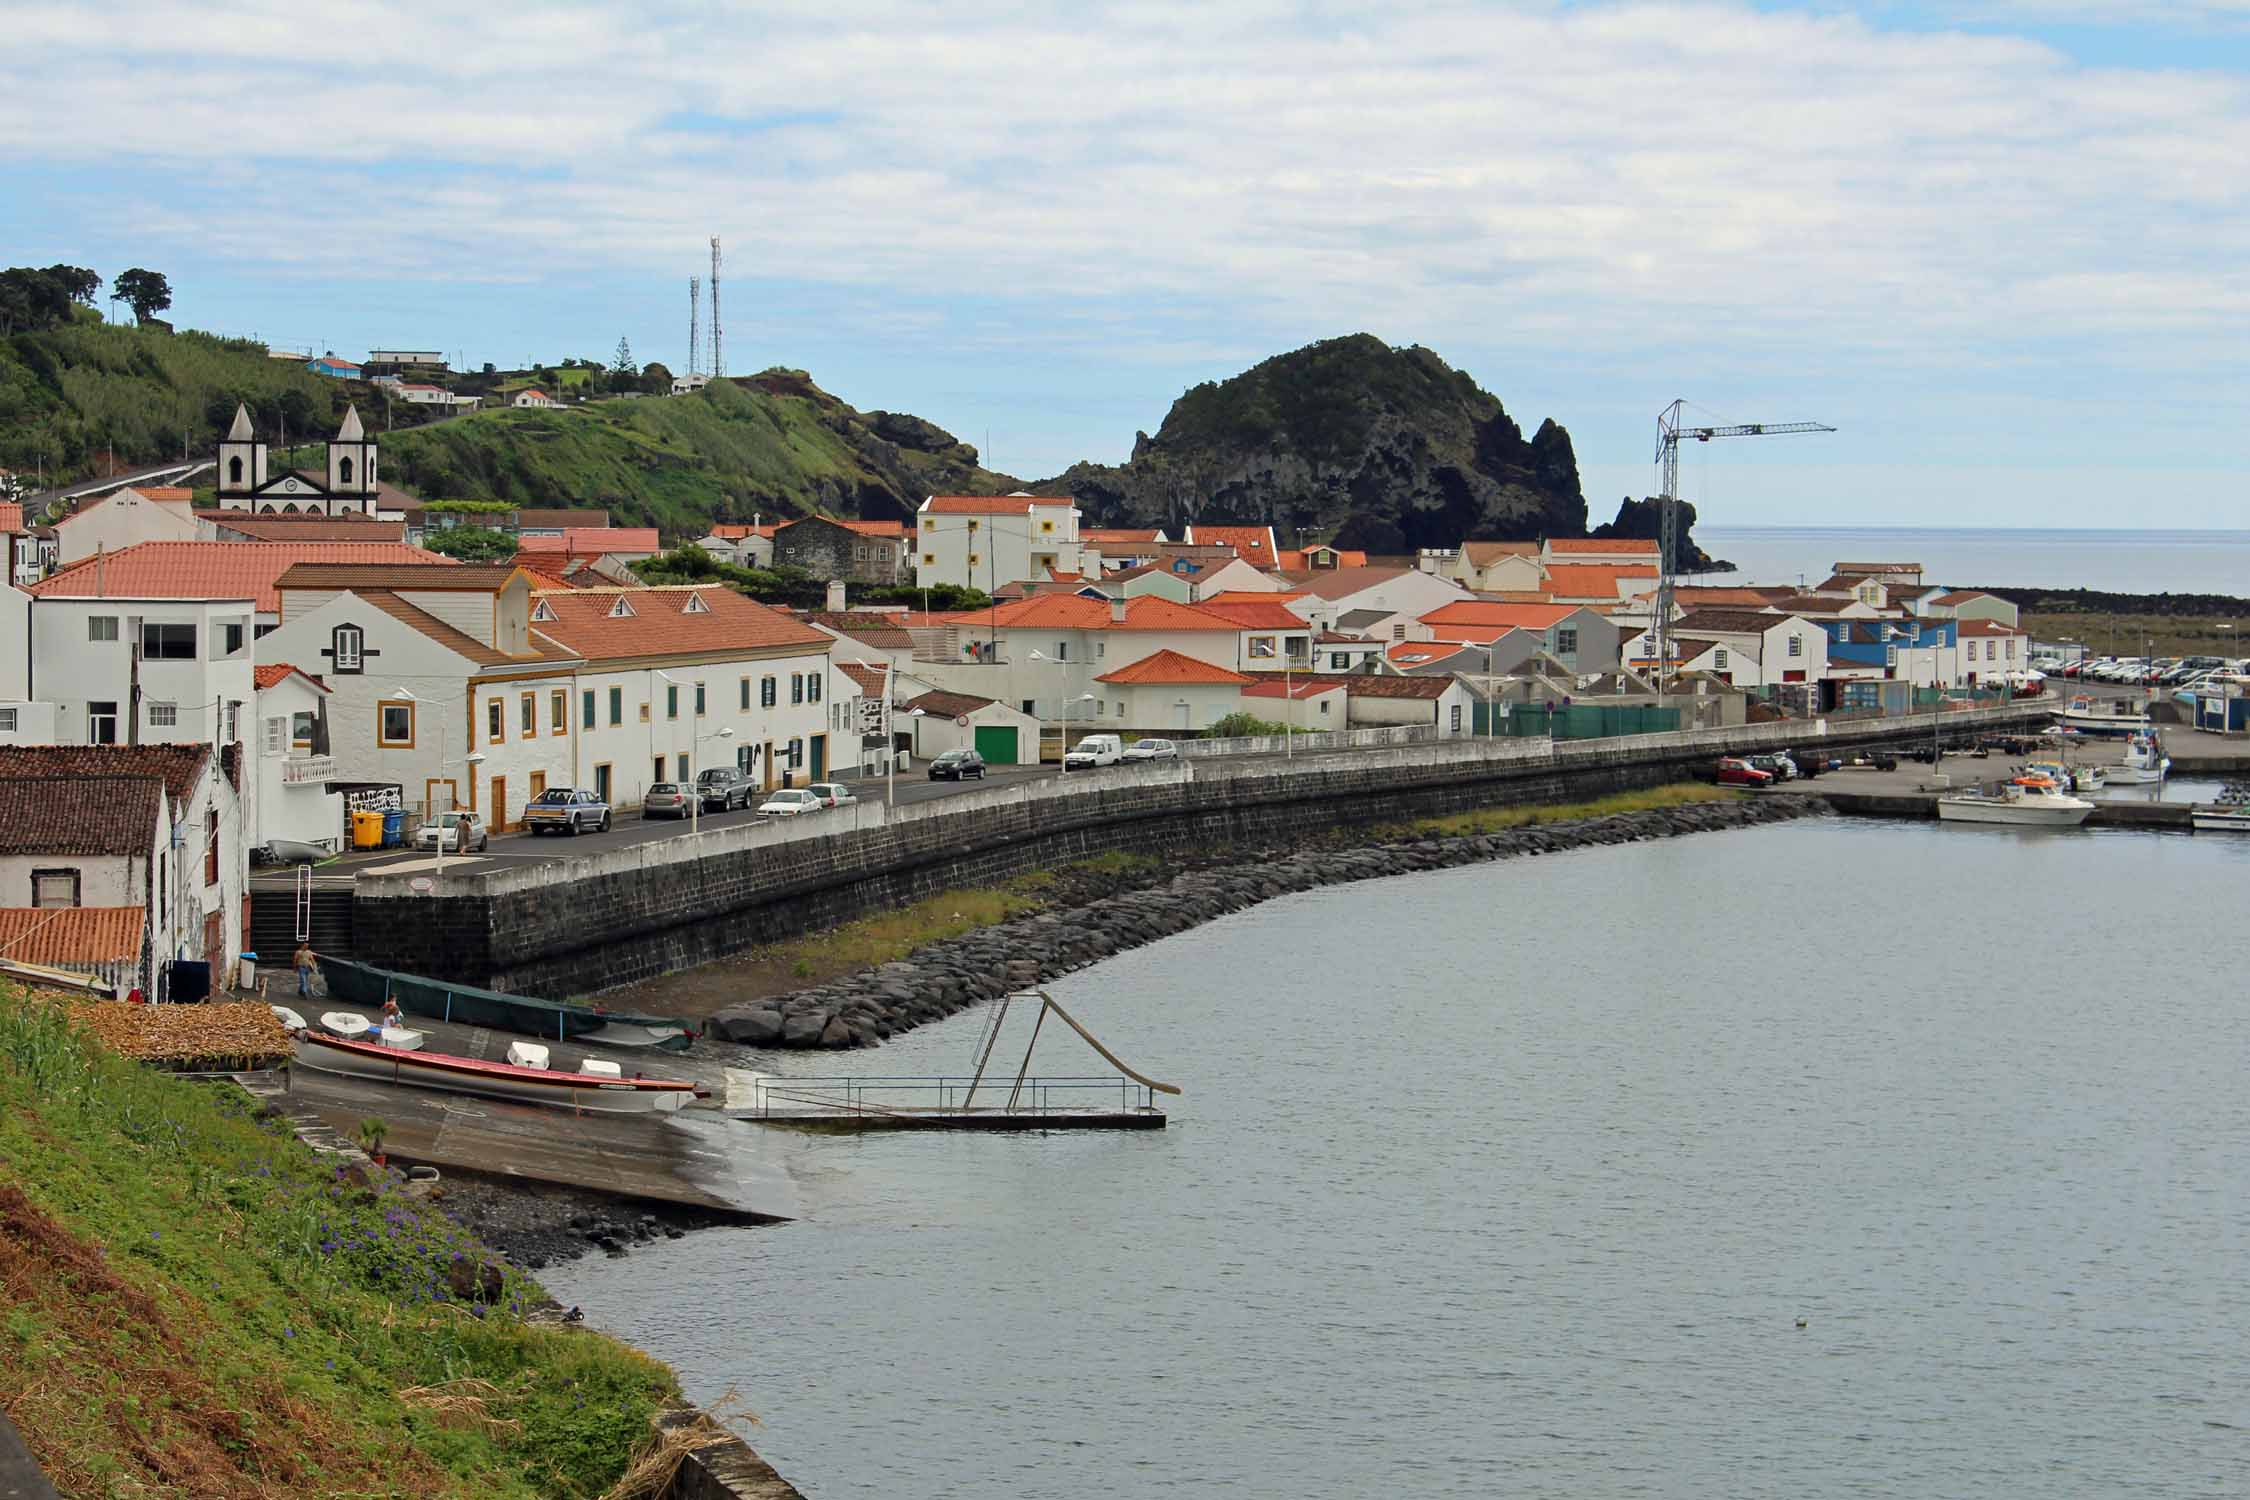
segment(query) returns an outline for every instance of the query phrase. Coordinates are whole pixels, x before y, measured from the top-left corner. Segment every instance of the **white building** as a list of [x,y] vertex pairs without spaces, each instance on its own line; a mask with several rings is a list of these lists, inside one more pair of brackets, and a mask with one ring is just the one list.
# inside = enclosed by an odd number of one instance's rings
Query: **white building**
[[218,447],[216,492],[218,508],[270,513],[335,515],[353,513],[374,516],[382,513],[385,498],[378,480],[379,446],[365,431],[355,407],[349,408],[336,436],[327,441],[324,475],[288,471],[270,473],[267,443],[256,437],[246,406],[239,405],[229,432]]
[[[1828,631],[1796,615],[1743,610],[1706,609],[1692,612],[1673,623],[1674,672],[1702,672],[1739,687],[1766,687],[1819,682],[1829,676]],[[1624,643],[1621,654],[1624,667],[1646,677],[1655,670],[1653,633],[1643,630]]]
[[465,396],[435,385],[426,383],[397,381],[390,384],[391,395],[396,399],[419,405],[474,410],[480,406],[481,398]]
[[275,664],[255,667],[257,740],[248,748],[254,763],[254,844],[279,839],[343,848],[347,842],[343,795],[330,788],[337,775],[335,759],[328,754],[327,687],[291,664]]
[[1072,703],[1066,731],[1073,741],[1082,732],[1131,729],[1157,735],[1172,731],[1188,735],[1244,708],[1241,692],[1257,680],[1248,675],[1170,650],[1162,650],[1095,677],[1091,702]]
[[0,618],[0,651],[22,664],[22,671],[0,674],[0,694],[17,705],[15,732],[0,735],[19,744],[110,745],[169,743],[234,744],[241,738],[241,719],[253,700],[250,653],[252,601],[244,598],[98,597],[35,597],[20,611],[13,606],[24,596],[11,590]]
[[1330,627],[1350,613],[1369,610],[1404,614],[1416,620],[1445,604],[1466,597],[1466,591],[1454,580],[1412,569],[1370,566],[1342,568],[1310,576],[1296,586],[1301,593],[1290,606],[1322,628]]
[[774,538],[779,523],[755,523],[751,524],[719,523],[696,543],[718,561],[755,569],[769,568],[773,561]]
[[1100,675],[1166,651],[1230,671],[1241,671],[1246,628],[1234,619],[1152,595],[1108,602],[1075,594],[1040,595],[962,616],[950,628],[961,656],[959,662],[917,662],[916,672],[946,690],[997,699],[1050,722],[1061,719],[1066,701],[1081,704],[1089,697],[1103,697],[1094,680]]
[[1053,573],[1076,574],[1083,572],[1078,536],[1080,513],[1070,498],[1036,497],[1021,493],[1007,496],[930,496],[919,507],[914,545],[916,583],[922,586],[948,584],[991,592],[1003,584],[1046,579]]
[[700,373],[692,373],[684,375],[676,376],[672,380],[670,393],[675,396],[687,394],[703,389],[711,379],[711,375]]
[[105,553],[115,553],[147,541],[194,541],[202,530],[192,511],[192,491],[184,488],[151,486],[143,489],[125,488],[83,507],[55,524],[58,565],[64,566]]
[[528,388],[516,394],[511,403],[512,407],[519,409],[547,409],[560,407],[562,403],[537,388]]

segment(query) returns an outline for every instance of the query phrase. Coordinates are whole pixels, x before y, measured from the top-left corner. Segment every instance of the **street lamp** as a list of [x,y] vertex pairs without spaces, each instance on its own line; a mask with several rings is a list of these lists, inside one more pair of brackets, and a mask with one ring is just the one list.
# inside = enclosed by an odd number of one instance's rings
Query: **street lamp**
[[691,744],[688,791],[691,801],[691,836],[699,831],[700,789],[694,778],[697,773],[698,753],[696,748],[705,740],[726,740],[734,737],[735,731],[730,725],[709,733],[693,735]]
[[[442,879],[446,846],[447,830],[440,819],[436,839],[436,878]],[[487,757],[480,751],[472,751],[460,760],[460,764],[472,768],[483,763]],[[465,843],[461,830],[458,810],[454,810],[456,821],[453,831],[455,841]],[[441,758],[439,764],[441,768],[454,762]]]

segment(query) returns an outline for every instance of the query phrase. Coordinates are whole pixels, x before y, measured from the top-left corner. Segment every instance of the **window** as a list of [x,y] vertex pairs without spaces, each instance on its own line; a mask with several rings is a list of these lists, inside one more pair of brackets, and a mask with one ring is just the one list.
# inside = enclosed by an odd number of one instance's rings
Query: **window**
[[1715,650],[1713,664],[1715,670],[1727,670],[1729,666],[1729,653],[1725,648]]
[[760,706],[769,708],[775,706],[777,701],[777,678],[768,674],[761,679],[760,696]]
[[1116,701],[1114,704],[1114,710],[1115,716],[1121,719],[1125,717],[1126,706],[1123,701]]
[[100,745],[116,744],[118,736],[118,704],[114,701],[96,701],[88,703],[88,743]]
[[1349,654],[1338,652],[1332,652],[1329,657],[1328,665],[1331,670],[1342,671],[1348,669],[1349,663]]
[[935,566],[937,560],[934,553],[924,553],[922,557],[922,564],[925,566]]
[[241,703],[230,700],[226,706],[224,722],[224,743],[237,743],[240,739],[240,719]]
[[1456,703],[1450,710],[1450,732],[1458,733],[1462,727],[1462,706]]
[[412,702],[388,701],[378,703],[378,744],[382,747],[411,748],[415,742],[415,706]]
[[1052,534],[1055,529],[1055,524],[1052,520],[1041,521],[1041,530],[1043,534]]
[[264,753],[271,755],[286,754],[289,742],[289,723],[286,717],[277,716],[264,719],[263,746]]
[[791,673],[791,704],[802,704],[805,700],[803,679],[802,674]]
[[1391,630],[1391,637],[1394,642],[1405,641],[1407,627],[1405,623],[1393,623]]
[[32,888],[31,905],[36,908],[77,908],[80,904],[80,872],[75,869],[35,869],[31,872]]
[[1801,657],[1803,644],[1801,637],[1792,634],[1788,639],[1787,655],[1792,658]]
[[694,685],[694,713],[696,717],[702,717],[706,715],[706,688],[704,683],[699,680]]
[[241,622],[226,622],[221,625],[223,647],[222,654],[230,655],[240,650],[244,644],[245,628]]
[[675,780],[685,785],[691,782],[689,760],[688,755],[684,753],[675,755]]
[[622,687],[612,686],[609,690],[608,713],[608,723],[614,727],[622,724]]
[[218,809],[214,806],[208,810],[206,818],[206,841],[204,878],[206,885],[217,885],[220,880],[220,834]]
[[500,698],[495,697],[487,701],[487,744],[502,744],[505,739],[505,724],[504,703]]
[[816,672],[806,674],[807,690],[807,702],[818,703],[823,700],[823,681],[820,673]]
[[611,608],[608,612],[608,618],[633,618],[636,613],[631,604],[623,594],[619,594],[615,599]]
[[679,687],[675,684],[668,684],[666,688],[666,699],[667,717],[672,720],[676,720],[679,716]]
[[88,641],[93,642],[113,642],[119,639],[118,618],[114,616],[89,616],[88,621]]
[[804,749],[804,741],[800,738],[793,738],[787,744],[787,765],[793,768],[801,767],[803,763]]
[[1272,659],[1276,656],[1275,639],[1269,636],[1257,636],[1249,639],[1249,656],[1254,659]]
[[972,518],[967,523],[967,530],[974,534],[979,528],[980,524],[977,520]]
[[1988,639],[1985,643],[1985,659],[1989,661],[1995,659],[1997,642]]
[[1326,715],[1330,713],[1332,705],[1328,698],[1324,697],[1320,702],[1319,707],[1320,714]]
[[1055,647],[1055,660],[1060,661],[1067,661],[1069,657],[1069,644],[1067,640],[1057,640]]
[[744,677],[739,680],[739,710],[746,711],[751,707],[751,678]]
[[143,657],[147,660],[193,660],[196,655],[196,627],[192,624],[143,624]]
[[977,565],[981,562],[981,555],[975,552],[968,553],[967,561],[969,566],[973,567]]
[[334,670],[341,673],[357,673],[363,670],[363,632],[356,627],[338,626],[333,633],[331,657]]
[[316,716],[313,712],[299,712],[292,715],[290,721],[290,739],[292,746],[309,748],[313,740],[313,733]]
[[1106,640],[1096,640],[1096,660],[1106,660]]
[[525,693],[521,695],[519,725],[521,736],[525,738],[535,737],[537,732],[537,697],[535,693]]
[[1894,645],[1886,647],[1886,668],[1895,668],[1897,664],[1898,648]]
[[556,689],[550,693],[550,729],[553,734],[560,735],[566,733],[568,716],[567,695],[566,690]]
[[177,703],[152,701],[148,705],[148,722],[151,727],[175,727],[179,721]]
[[1578,632],[1576,628],[1558,628],[1556,632],[1556,643],[1555,648],[1558,655],[1572,655],[1578,651]]

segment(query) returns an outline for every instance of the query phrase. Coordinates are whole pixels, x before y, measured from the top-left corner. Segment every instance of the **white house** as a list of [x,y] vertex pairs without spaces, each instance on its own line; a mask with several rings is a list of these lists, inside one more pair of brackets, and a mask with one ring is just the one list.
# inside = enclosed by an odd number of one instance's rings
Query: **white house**
[[696,543],[717,560],[749,568],[764,569],[772,566],[774,538],[779,523],[744,524],[718,523]]
[[511,407],[519,409],[548,409],[561,407],[562,403],[536,387],[531,387],[517,393],[511,402]]
[[1348,726],[1352,728],[1430,725],[1442,739],[1473,733],[1475,694],[1455,676],[1359,675],[1335,679],[1346,691]]
[[[27,591],[39,598],[249,598],[255,626],[261,634],[279,623],[280,599],[274,584],[285,572],[301,563],[372,564],[451,567],[453,560],[402,542],[268,541],[146,541],[117,553],[86,559],[28,587]],[[367,521],[339,523],[317,519],[292,523],[331,530],[360,526],[377,529],[381,524]]]
[[393,397],[413,404],[454,409],[475,410],[481,405],[481,398],[465,396],[435,385],[426,383],[397,381],[390,384],[390,392]]
[[921,692],[899,704],[892,718],[895,733],[909,736],[911,754],[923,761],[951,749],[974,749],[992,766],[1036,765],[1041,757],[1041,722],[1035,717],[991,699],[941,690]]
[[687,394],[703,389],[710,381],[712,376],[702,373],[691,373],[683,375],[675,376],[671,382],[670,393],[675,396]]
[[254,760],[254,826],[247,835],[257,845],[278,839],[343,848],[347,842],[342,794],[330,788],[337,775],[335,759],[328,754],[327,687],[290,664],[274,664],[255,667],[257,740],[248,748]]
[[1324,629],[1354,611],[1371,610],[1406,614],[1417,619],[1449,602],[1465,598],[1465,591],[1452,579],[1406,568],[1369,566],[1344,568],[1311,576],[1297,586],[1303,593],[1291,606]]
[[1100,697],[1094,681],[1101,674],[1167,650],[1230,671],[1241,671],[1245,629],[1237,620],[1152,595],[1120,600],[1096,600],[1077,594],[1040,595],[963,616],[956,626],[962,661],[917,663],[917,673],[948,690],[998,699],[1051,722],[1061,719],[1065,702],[1081,703],[1089,695]]
[[1314,670],[1325,673],[1354,673],[1375,670],[1374,663],[1384,655],[1384,642],[1365,635],[1326,630],[1313,638]]
[[1003,496],[929,496],[919,508],[914,543],[916,584],[976,587],[989,593],[1004,583],[1044,579],[1055,573],[1077,574],[1082,571],[1078,531],[1080,513],[1069,497],[1037,497],[1022,493]]
[[117,552],[147,541],[194,541],[201,530],[192,510],[192,491],[181,487],[151,487],[138,489],[127,487],[92,503],[55,523],[58,565],[65,566],[97,555]]
[[[1715,678],[1740,687],[1766,687],[1823,681],[1829,674],[1828,631],[1798,615],[1745,610],[1707,609],[1692,612],[1673,623],[1676,672],[1707,672]],[[1642,630],[1623,646],[1624,666],[1645,676],[1655,669],[1653,633]]]
[[1241,688],[1241,708],[1261,719],[1284,723],[1300,731],[1315,732],[1342,730],[1348,725],[1348,695],[1342,683],[1333,677],[1314,676],[1294,679],[1262,678]]
[[1239,557],[1196,575],[1190,580],[1193,602],[1204,602],[1226,593],[1278,593],[1290,591],[1290,585],[1285,581]]
[[28,613],[29,647],[22,699],[47,706],[52,742],[67,745],[174,743],[234,744],[241,738],[241,719],[253,701],[250,643],[252,600],[236,597],[151,597],[128,594],[99,597],[35,597]]
[[1454,580],[1471,591],[1534,593],[1543,591],[1545,570],[1538,541],[1470,541],[1465,541],[1451,559],[1449,573]]
[[1241,693],[1257,679],[1246,674],[1170,650],[1161,650],[1095,677],[1090,692],[1091,702],[1073,703],[1068,726],[1071,733],[1132,729],[1148,734],[1197,732],[1242,708]]

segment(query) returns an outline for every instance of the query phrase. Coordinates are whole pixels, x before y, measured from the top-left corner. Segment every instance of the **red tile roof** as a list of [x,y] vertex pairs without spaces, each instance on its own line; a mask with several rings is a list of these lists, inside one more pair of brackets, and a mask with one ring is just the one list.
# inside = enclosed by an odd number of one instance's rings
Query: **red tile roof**
[[1620,582],[1637,579],[1656,579],[1659,571],[1652,565],[1554,564],[1547,568],[1545,583],[1550,594],[1568,597],[1612,599],[1621,597]]
[[1218,604],[1229,604],[1283,602],[1308,597],[1305,590],[1264,591],[1258,590],[1225,590],[1201,602],[1205,608]]
[[[1401,667],[1425,666],[1461,654],[1465,647],[1463,641],[1406,641],[1394,643],[1385,650],[1387,658]],[[1509,627],[1493,627],[1490,636],[1479,634],[1474,644],[1488,645],[1509,632]]]
[[256,689],[261,691],[274,686],[292,675],[302,676],[310,685],[323,692],[330,691],[319,677],[286,663],[260,664],[254,666],[254,684]]
[[1266,630],[1301,630],[1307,628],[1308,621],[1285,604],[1268,597],[1258,599],[1221,602],[1217,600],[1205,601],[1200,607],[1205,611],[1233,621],[1245,629]]
[[1277,552],[1273,568],[1283,572],[1314,571],[1308,557],[1316,551],[1332,554],[1336,561],[1326,567],[1343,567],[1366,566],[1369,556],[1365,551],[1315,547],[1302,549],[1283,549]]
[[[699,656],[788,646],[825,654],[834,639],[787,612],[756,602],[719,584],[641,589],[582,589],[542,591],[536,596],[557,618],[535,622],[533,629],[589,661],[668,656]],[[612,618],[610,612],[619,598],[628,601],[632,615]],[[700,599],[704,609],[688,613],[689,600]]]
[[1113,623],[1111,602],[1072,593],[1043,594],[987,610],[965,611],[952,618],[968,628],[990,623],[994,628],[1110,629],[1178,631],[1199,630],[1238,631],[1241,627],[1231,619],[1154,595],[1143,595],[1126,601],[1126,622],[1121,626]]
[[735,523],[716,523],[707,534],[730,540],[740,540],[753,535],[769,539],[773,537],[782,523],[739,524]]
[[1349,695],[1368,697],[1436,700],[1455,685],[1452,677],[1354,674],[1330,679],[1343,685]]
[[20,502],[0,502],[0,534],[11,534],[23,532],[23,510]]
[[605,553],[654,553],[660,550],[658,528],[572,527],[558,535],[540,534],[519,536],[517,545],[520,552],[534,555],[561,553],[570,556],[598,556]]
[[1645,554],[1654,558],[1658,551],[1658,543],[1653,539],[1549,538],[1546,543],[1547,550],[1557,554]]
[[1520,556],[1535,559],[1539,557],[1541,549],[1538,541],[1463,541],[1461,550],[1465,558],[1473,567],[1486,568],[1503,557]]
[[0,745],[0,782],[21,782],[49,778],[136,778],[160,782],[176,807],[185,804],[201,779],[211,752],[204,744],[146,744],[137,746],[101,745],[63,746]]
[[1074,502],[1070,497],[1004,496],[932,496],[927,498],[922,508],[926,512],[940,514],[991,515],[1028,513],[1032,506],[1071,506]]
[[860,535],[876,537],[903,538],[908,533],[903,522],[894,519],[890,520],[840,520],[835,523]]
[[951,717],[968,714],[995,704],[998,700],[942,690],[933,690],[917,697],[902,706],[906,710],[918,709],[927,714]]
[[1150,546],[1158,544],[1161,533],[1156,529],[1105,528],[1099,529],[1080,529],[1081,542]]
[[2005,636],[2026,635],[2027,631],[1995,621],[1971,619],[1958,622],[1956,629],[1957,635],[1989,636]]
[[1945,593],[1937,596],[1932,602],[1941,605],[1953,606],[1979,598],[1996,597],[1980,590],[1964,590]]
[[514,657],[489,645],[383,588],[356,590],[356,598],[472,662],[488,667],[516,667],[546,663],[564,664],[575,660],[569,651],[544,639],[534,627],[529,637],[530,654]]
[[192,499],[192,489],[174,486],[132,486],[135,493],[148,500],[163,503],[174,503]]
[[398,542],[300,542],[150,541],[79,562],[25,589],[42,597],[95,598],[251,599],[259,612],[274,613],[280,609],[278,586],[283,577],[304,566],[322,564],[384,564],[383,573],[396,574],[406,567],[455,567],[450,559]]
[[1516,603],[1469,599],[1451,602],[1422,616],[1420,622],[1433,628],[1459,625],[1496,626],[1543,630],[1580,611],[1585,606],[1542,603]]
[[[106,963],[139,960],[147,924],[147,913],[140,907],[81,907],[77,908],[0,908],[0,957],[33,964]],[[153,827],[142,829],[144,838]]]
[[348,511],[332,517],[309,512],[296,515],[254,515],[248,511],[202,510],[194,512],[195,519],[231,530],[253,540],[279,542],[404,542],[405,522],[401,520],[386,521]]
[[1197,546],[1219,545],[1232,547],[1240,557],[1256,566],[1271,567],[1276,564],[1277,547],[1271,526],[1194,525],[1188,528],[1186,541]]
[[[511,564],[462,564],[441,556],[407,548],[418,556],[412,559],[320,560],[297,562],[275,580],[277,589],[350,590],[363,593],[372,590],[499,592],[523,572]],[[217,544],[147,544],[143,545],[212,545],[236,549],[277,544],[225,543]]]
[[1305,699],[1345,690],[1339,680],[1299,674],[1292,679],[1279,676],[1262,676],[1240,689],[1242,697]]
[[1403,576],[1415,570],[1402,567],[1371,565],[1364,567],[1348,567],[1315,572],[1298,581],[1303,591],[1330,600],[1341,599]]
[[858,688],[860,696],[880,700],[884,695],[886,673],[880,669],[863,666],[857,663],[838,660],[832,663],[836,668],[844,673]]
[[1095,681],[1121,685],[1183,684],[1242,685],[1256,681],[1245,674],[1168,650],[1161,650],[1128,665],[1098,676]]

